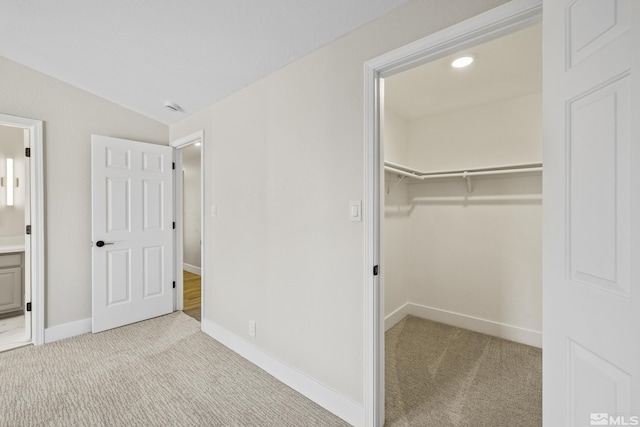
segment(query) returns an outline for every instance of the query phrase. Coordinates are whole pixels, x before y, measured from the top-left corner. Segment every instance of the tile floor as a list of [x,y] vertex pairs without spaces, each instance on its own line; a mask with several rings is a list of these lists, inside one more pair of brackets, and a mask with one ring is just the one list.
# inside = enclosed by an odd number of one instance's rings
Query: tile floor
[[24,338],[24,315],[0,319],[0,344],[3,344],[22,341]]

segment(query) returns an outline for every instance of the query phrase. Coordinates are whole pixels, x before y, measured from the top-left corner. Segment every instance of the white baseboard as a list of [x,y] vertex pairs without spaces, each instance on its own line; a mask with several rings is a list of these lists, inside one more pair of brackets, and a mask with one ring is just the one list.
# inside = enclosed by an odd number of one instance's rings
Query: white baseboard
[[202,330],[207,334],[241,356],[267,372],[274,377],[347,422],[355,426],[364,426],[364,411],[363,407],[279,360],[231,332],[211,321],[202,319]]
[[185,263],[183,263],[183,270],[184,270],[189,272],[200,276],[201,274],[201,268]]
[[405,303],[405,304],[401,306],[385,317],[384,321],[385,323],[385,331],[386,331],[393,327],[405,317],[409,314],[408,311],[408,307],[409,303]]
[[92,318],[87,318],[81,320],[67,323],[47,328],[45,330],[44,342],[48,343],[92,332]]
[[535,331],[497,322],[435,308],[412,303],[409,302],[404,305],[385,317],[385,330],[389,329],[400,321],[407,315],[411,315],[439,322],[512,341],[536,347],[542,348],[542,333]]

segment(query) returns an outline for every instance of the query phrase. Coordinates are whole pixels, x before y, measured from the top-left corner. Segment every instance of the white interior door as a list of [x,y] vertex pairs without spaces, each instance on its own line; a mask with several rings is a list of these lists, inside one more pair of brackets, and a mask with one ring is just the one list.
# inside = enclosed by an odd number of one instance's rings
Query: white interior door
[[543,9],[544,51],[544,338],[543,352],[544,372],[544,426],[638,425],[640,413],[640,80],[640,2],[632,0],[545,0]]
[[173,311],[173,212],[172,147],[92,135],[92,273],[93,277],[92,300],[93,318],[92,331],[97,332],[169,313]]

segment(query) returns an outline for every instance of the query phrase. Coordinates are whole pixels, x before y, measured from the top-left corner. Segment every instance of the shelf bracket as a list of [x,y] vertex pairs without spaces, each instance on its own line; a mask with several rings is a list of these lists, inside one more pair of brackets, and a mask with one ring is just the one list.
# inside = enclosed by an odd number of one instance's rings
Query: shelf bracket
[[398,179],[399,178],[396,182],[391,188],[387,189],[387,194],[391,194],[393,191],[406,177],[401,175],[398,175]]
[[467,171],[464,171],[463,176],[463,177],[466,181],[467,189],[468,194],[472,193],[471,177],[468,175]]

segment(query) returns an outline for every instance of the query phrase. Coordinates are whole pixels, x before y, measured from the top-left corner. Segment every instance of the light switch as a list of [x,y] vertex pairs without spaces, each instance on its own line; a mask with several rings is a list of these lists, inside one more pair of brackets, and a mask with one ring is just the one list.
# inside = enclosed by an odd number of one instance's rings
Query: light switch
[[360,222],[362,218],[361,212],[362,206],[362,202],[360,201],[350,201],[350,221],[356,222]]
[[217,205],[212,205],[211,210],[211,214],[212,218],[217,218]]

